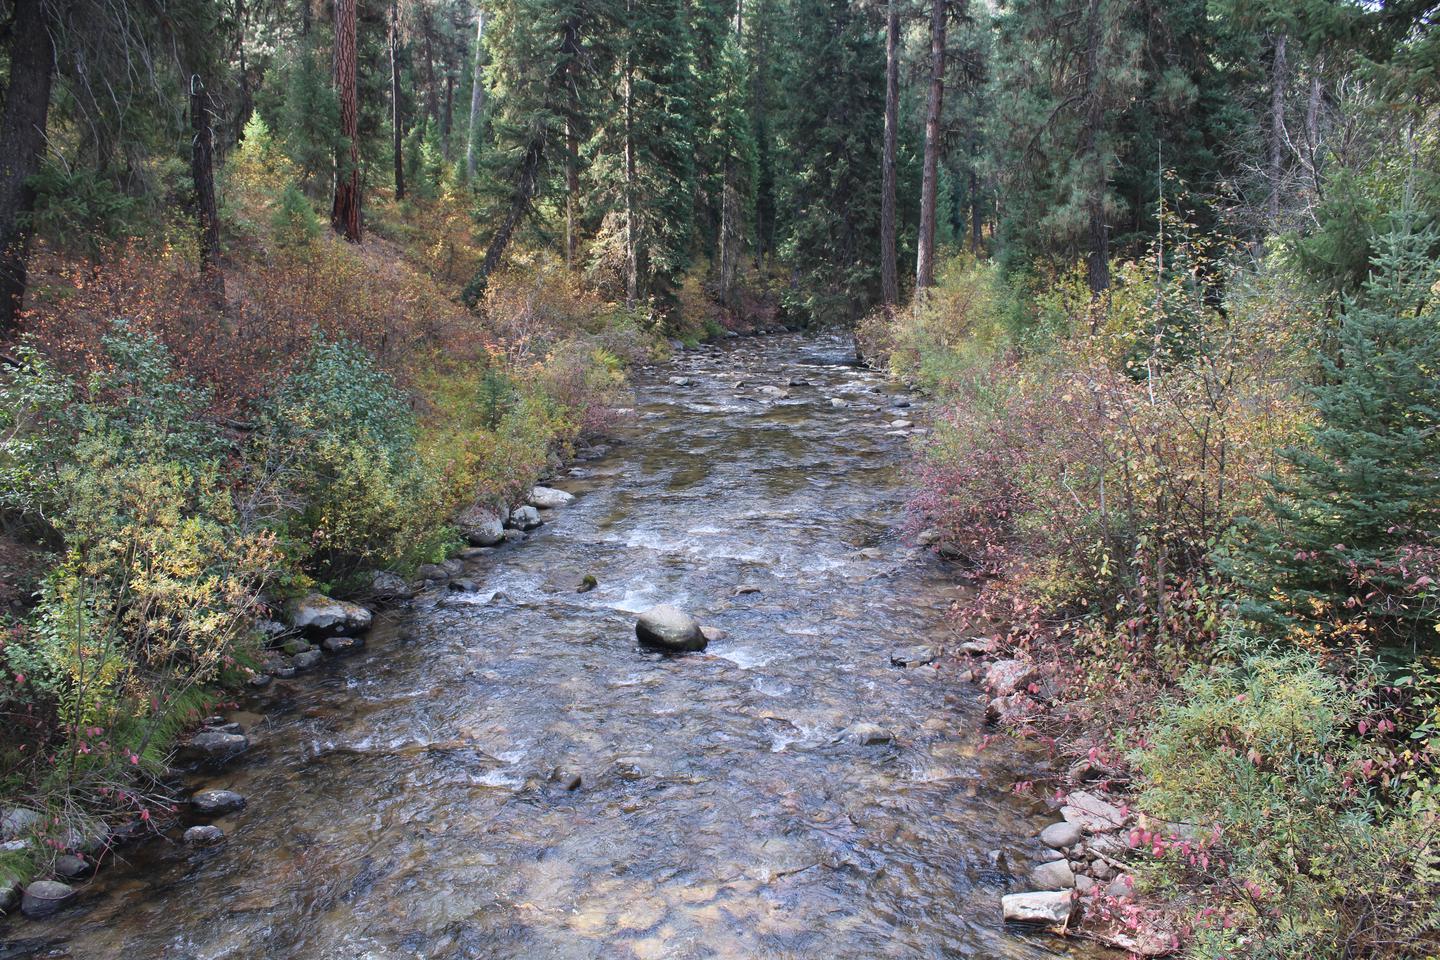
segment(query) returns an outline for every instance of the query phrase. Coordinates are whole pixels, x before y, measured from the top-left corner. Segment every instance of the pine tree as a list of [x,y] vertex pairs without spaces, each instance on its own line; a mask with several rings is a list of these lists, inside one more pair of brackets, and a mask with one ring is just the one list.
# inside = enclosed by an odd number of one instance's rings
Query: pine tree
[[1327,379],[1314,389],[1317,421],[1307,446],[1283,453],[1290,472],[1274,481],[1270,523],[1253,531],[1236,570],[1253,595],[1244,610],[1262,623],[1322,639],[1341,640],[1352,634],[1392,643],[1440,643],[1434,606],[1417,602],[1409,559],[1424,551],[1440,550],[1440,302],[1435,289],[1440,263],[1433,256],[1436,234],[1404,228],[1380,238],[1371,275],[1360,294],[1347,302],[1341,321],[1338,358],[1322,360]]
[[817,0],[796,5],[782,35],[788,37],[789,54],[782,68],[780,88],[784,91],[778,123],[778,149],[788,162],[779,176],[781,254],[792,266],[797,284],[787,293],[787,307],[806,319],[847,321],[854,319],[881,296],[879,265],[883,127],[876,121],[884,114],[885,56],[879,34],[847,0]]
[[586,152],[593,157],[591,199],[608,222],[592,249],[591,262],[613,262],[618,246],[628,303],[651,297],[663,303],[670,300],[693,255],[695,164],[691,45],[684,0],[628,1],[615,48],[620,73],[616,109],[597,123]]

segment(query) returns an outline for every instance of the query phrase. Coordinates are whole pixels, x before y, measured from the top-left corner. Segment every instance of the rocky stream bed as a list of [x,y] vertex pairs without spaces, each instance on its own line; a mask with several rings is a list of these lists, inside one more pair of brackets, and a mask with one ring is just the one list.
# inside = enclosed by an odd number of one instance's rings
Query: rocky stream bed
[[[193,781],[201,804],[169,835],[124,847],[52,917],[0,926],[0,957],[330,960],[422,958],[1036,958],[1085,950],[1001,917],[1001,896],[1026,889],[1032,867],[1055,857],[1038,836],[1056,815],[1010,788],[1043,773],[1046,761],[1001,736],[986,743],[986,698],[947,667],[958,654],[945,615],[957,587],[928,551],[905,541],[906,464],[917,427],[906,403],[875,374],[850,365],[847,341],[774,337],[701,348],[639,378],[636,407],[614,440],[551,481],[575,498],[536,512],[540,525],[468,554],[443,583],[376,617],[363,644],[334,644],[256,691],[244,709],[216,720],[216,736],[244,736],[248,750]],[[671,656],[637,644],[636,615],[661,603],[691,612],[705,628],[705,649]]]

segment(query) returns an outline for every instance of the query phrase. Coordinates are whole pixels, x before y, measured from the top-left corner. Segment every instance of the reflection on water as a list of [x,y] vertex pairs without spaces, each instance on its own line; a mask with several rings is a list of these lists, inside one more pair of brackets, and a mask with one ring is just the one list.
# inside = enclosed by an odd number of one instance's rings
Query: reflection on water
[[[466,571],[480,586],[476,595],[422,598],[413,609],[383,619],[364,651],[272,688],[247,722],[257,747],[210,783],[246,793],[250,805],[222,821],[228,845],[194,853],[167,839],[124,851],[131,864],[104,870],[75,908],[50,921],[6,926],[0,957],[267,958],[1027,958],[1051,955],[1063,945],[1001,928],[997,897],[1034,854],[1038,811],[1006,789],[1038,763],[1003,744],[979,751],[981,715],[973,696],[934,667],[903,671],[888,664],[893,647],[945,638],[944,611],[953,593],[942,572],[900,539],[906,438],[890,435],[891,401],[878,376],[840,364],[845,344],[777,338],[688,353],[675,364],[693,386],[642,378],[636,416],[611,454],[556,482],[579,496],[524,544],[501,548]],[[659,602],[679,603],[725,634],[704,653],[666,659],[636,648],[632,613]],[[893,741],[865,747],[844,732],[857,722],[880,725]],[[767,384],[790,392],[778,401],[759,392]],[[575,592],[587,574],[599,587]]]

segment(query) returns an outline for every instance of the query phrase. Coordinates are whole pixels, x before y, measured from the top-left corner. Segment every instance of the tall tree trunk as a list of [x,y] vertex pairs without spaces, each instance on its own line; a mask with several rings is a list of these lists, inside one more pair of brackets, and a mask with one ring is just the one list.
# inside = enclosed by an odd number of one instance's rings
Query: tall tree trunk
[[970,215],[970,246],[972,254],[979,256],[982,240],[981,203],[979,193],[979,179],[973,165],[968,174]]
[[428,7],[423,14],[421,21],[426,72],[426,106],[428,120],[432,133],[439,119],[437,84],[433,52],[433,23]]
[[335,85],[339,101],[341,133],[346,142],[337,152],[335,193],[332,214],[332,227],[350,242],[357,243],[361,241],[361,199],[358,136],[357,44],[356,31],[357,0],[335,0],[335,31],[333,60]]
[[566,70],[567,113],[564,124],[565,149],[566,219],[565,258],[567,268],[574,270],[578,259],[577,215],[579,203],[579,181],[578,176],[579,154],[579,101],[577,80],[580,52],[578,19],[572,17],[566,22],[564,48],[567,59]]
[[[625,198],[625,220],[626,294],[627,306],[633,308],[639,299],[639,259],[635,220],[636,164],[633,130],[633,102],[634,64],[633,51],[626,47],[623,89],[624,131]],[[634,0],[627,0],[627,19],[633,20]]]
[[0,117],[0,340],[16,333],[27,284],[27,267],[31,237],[29,217],[34,208],[35,194],[28,181],[38,171],[45,146],[49,101],[55,61],[43,0],[14,0],[9,49],[9,84],[5,91],[4,110]]
[[1305,121],[1306,127],[1306,163],[1312,179],[1312,185],[1317,199],[1323,199],[1323,191],[1321,163],[1320,118],[1323,96],[1324,54],[1316,54],[1311,67],[1310,84]]
[[472,72],[472,83],[466,156],[466,172],[468,180],[473,181],[476,175],[478,146],[480,135],[480,120],[484,104],[483,45],[486,13],[483,7],[477,10],[476,21],[476,34]]
[[[727,308],[732,307],[743,240],[741,225],[742,216],[735,142],[731,137],[726,145],[722,176],[721,207],[721,221],[719,235],[719,279],[721,304]],[[736,2],[733,24],[737,49],[743,37],[743,2]]]
[[1287,35],[1279,32],[1274,38],[1271,77],[1271,124],[1269,148],[1269,195],[1267,207],[1267,227],[1273,232],[1279,223],[1283,173],[1283,153],[1286,136],[1284,110],[1288,68],[1287,57]]
[[192,74],[190,81],[190,110],[193,136],[192,143],[191,170],[199,240],[199,254],[202,277],[207,280],[217,307],[224,306],[224,282],[219,263],[220,253],[220,238],[218,208],[214,180],[214,142],[203,82],[198,74]]
[[1110,286],[1108,247],[1109,233],[1105,210],[1105,193],[1108,179],[1099,150],[1101,127],[1104,121],[1104,104],[1101,87],[1103,65],[1102,50],[1104,35],[1102,20],[1101,0],[1089,0],[1087,15],[1087,36],[1085,53],[1087,86],[1081,154],[1090,180],[1086,205],[1089,223],[1088,231],[1087,280],[1092,297],[1096,297]]
[[399,49],[400,29],[398,0],[391,0],[389,31],[389,52],[391,75],[390,89],[392,112],[392,132],[393,170],[396,200],[403,200],[406,192],[403,149],[403,137],[404,129],[400,79]]
[[538,192],[546,138],[544,131],[537,131],[532,137],[523,156],[505,220],[489,244],[480,268],[461,294],[461,300],[473,309],[484,297],[490,276],[498,266],[519,224],[532,209],[534,200]]
[[444,110],[442,121],[442,154],[447,164],[451,158],[451,137],[453,122],[453,109],[454,75],[447,67],[445,78],[445,87]]
[[886,87],[883,128],[881,232],[881,266],[883,303],[888,310],[893,310],[899,300],[896,241],[896,157],[898,136],[899,66],[900,21],[898,6],[900,0],[887,0]]
[[947,16],[947,0],[933,0],[931,24],[931,78],[928,93],[916,275],[917,293],[934,284],[934,268],[940,127],[943,102]]

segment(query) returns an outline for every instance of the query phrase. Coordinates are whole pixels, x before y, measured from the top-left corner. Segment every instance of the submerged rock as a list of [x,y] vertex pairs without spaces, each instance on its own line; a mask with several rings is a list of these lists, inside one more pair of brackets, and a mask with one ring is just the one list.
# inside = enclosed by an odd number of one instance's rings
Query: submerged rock
[[323,639],[320,644],[326,652],[335,653],[349,652],[358,649],[363,645],[359,638],[346,636],[335,636]]
[[893,666],[902,667],[918,667],[932,663],[937,659],[938,651],[933,647],[926,645],[916,645],[894,650],[890,655],[890,662]]
[[191,797],[190,804],[192,811],[202,816],[222,816],[244,808],[247,800],[237,792],[225,789],[207,789],[198,792]]
[[22,900],[21,911],[25,916],[34,919],[47,917],[58,911],[74,894],[74,888],[62,882],[50,880],[41,880],[30,883],[25,889]]
[[316,592],[312,592],[291,602],[288,609],[291,624],[294,628],[313,634],[346,634],[362,631],[370,627],[373,617],[371,611],[360,605],[335,599]]
[[636,635],[641,644],[675,652],[687,652],[704,650],[708,642],[698,622],[689,614],[672,605],[664,604],[650,608],[640,615],[636,624]]
[[1069,891],[1031,892],[1011,894],[1002,897],[1002,908],[1005,920],[1009,921],[1063,924],[1069,920],[1074,906],[1072,895]]
[[224,831],[216,825],[194,825],[184,832],[183,839],[186,844],[192,846],[213,846],[224,842],[226,838]]
[[882,745],[893,742],[893,734],[876,724],[867,722],[861,722],[849,726],[841,735],[841,739],[856,743],[863,746]]
[[206,730],[195,735],[188,743],[188,749],[194,754],[211,761],[223,761],[241,753],[249,747],[249,741],[245,735]]
[[553,488],[542,486],[534,486],[531,491],[528,500],[530,505],[540,509],[553,509],[564,506],[572,502],[575,498],[573,494]]

